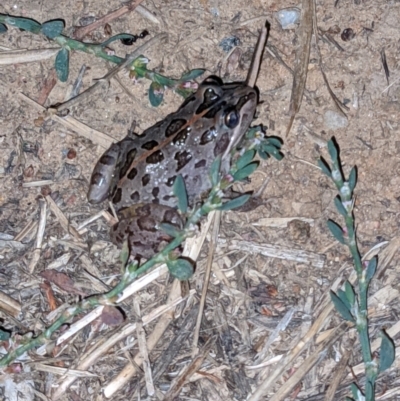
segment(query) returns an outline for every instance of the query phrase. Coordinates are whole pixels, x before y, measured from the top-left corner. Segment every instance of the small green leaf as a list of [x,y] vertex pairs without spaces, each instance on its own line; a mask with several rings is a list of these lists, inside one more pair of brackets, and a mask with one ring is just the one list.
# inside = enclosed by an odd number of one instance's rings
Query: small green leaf
[[176,88],[173,89],[175,93],[179,94],[181,96],[186,99],[187,97],[193,93],[193,91],[192,89],[188,89],[176,87]]
[[8,29],[7,26],[1,23],[0,24],[0,34],[3,33],[7,32]]
[[193,266],[192,262],[191,264],[187,259],[178,259],[176,260],[170,260],[166,263],[170,273],[174,277],[182,281],[187,280],[192,277],[194,271]]
[[270,157],[270,155],[262,150],[260,149],[258,149],[258,154],[261,159],[266,160]]
[[328,220],[327,224],[329,229],[336,240],[337,240],[342,244],[346,244],[345,238],[344,237],[342,228],[336,223],[334,221],[330,220]]
[[364,397],[362,393],[358,386],[354,383],[350,383],[352,384],[350,385],[354,401],[361,401],[365,398]]
[[266,142],[264,143],[263,143],[261,147],[263,151],[267,153],[272,156],[279,161],[280,160],[282,160],[283,156],[284,155],[280,152],[280,148],[277,148],[277,147]]
[[177,229],[177,227],[169,223],[160,223],[159,228],[163,231],[168,235],[173,238],[175,238],[181,234],[181,231]]
[[348,214],[346,210],[343,205],[339,196],[337,196],[336,198],[335,196],[334,202],[335,206],[338,211],[342,216],[346,217]]
[[375,256],[370,260],[369,260],[366,272],[366,280],[368,284],[376,272],[377,264],[377,256]]
[[176,83],[177,82],[172,79],[167,77],[160,74],[153,73],[152,80],[153,78],[153,81],[160,85],[164,87],[164,86],[169,87],[173,87]]
[[47,37],[51,39],[53,39],[61,34],[63,30],[65,25],[63,20],[51,20],[53,21],[48,21],[43,24],[41,28],[43,34]]
[[331,299],[336,309],[343,318],[348,321],[354,322],[354,319],[349,310],[342,300],[332,291],[330,293]]
[[155,82],[152,82],[149,89],[149,98],[150,102],[153,107],[158,107],[161,103],[163,99],[164,93],[164,87]]
[[390,367],[393,363],[395,359],[395,346],[392,339],[382,330],[381,333],[382,339],[380,351],[379,373],[381,373]]
[[216,186],[218,184],[220,176],[220,169],[221,161],[221,157],[220,155],[216,157],[211,166],[210,171],[210,179],[212,186]]
[[282,140],[280,138],[274,137],[269,137],[264,140],[270,145],[273,146],[278,149],[281,149],[282,145]]
[[123,243],[120,255],[119,254],[119,259],[121,262],[122,267],[125,268],[126,264],[127,264],[130,254],[129,248],[129,244],[128,240],[125,240]]
[[331,140],[329,140],[327,145],[329,154],[333,162],[336,162],[338,158],[338,151],[336,146],[332,138]]
[[256,170],[259,164],[259,162],[254,162],[247,165],[243,168],[234,173],[233,177],[234,181],[240,181],[245,179]]
[[236,167],[238,170],[241,169],[250,163],[253,159],[255,155],[256,151],[254,149],[246,151],[241,157],[240,157],[236,163]]
[[178,175],[175,180],[173,186],[173,191],[174,195],[178,198],[178,208],[182,213],[186,213],[187,212],[188,204],[188,198],[185,184],[184,180],[181,175]]
[[200,76],[205,72],[205,69],[194,69],[184,74],[183,73],[180,79],[181,82],[194,80],[195,79]]
[[354,289],[350,282],[347,280],[345,283],[345,291],[346,297],[348,300],[351,306],[353,307],[355,303],[355,294]]
[[349,301],[346,295],[345,291],[344,291],[341,289],[340,288],[337,292],[337,295],[340,299],[345,305],[350,312],[351,310],[351,308],[352,306]]
[[66,48],[62,48],[57,54],[55,61],[55,66],[56,72],[58,77],[61,82],[66,82],[68,78],[69,74],[69,52]]
[[357,171],[356,167],[353,167],[350,172],[348,182],[351,193],[353,193],[355,187],[357,182]]
[[41,24],[40,24],[36,21],[32,19],[25,18],[19,17],[13,17],[7,16],[5,19],[5,23],[30,32],[35,33],[39,33],[41,29]]
[[318,166],[321,168],[322,172],[330,178],[332,177],[332,173],[330,168],[326,162],[326,161],[321,158],[318,161]]
[[1,329],[0,330],[0,341],[6,341],[11,337],[10,333]]
[[250,194],[245,194],[226,202],[219,207],[218,210],[225,211],[230,210],[243,206],[248,200],[251,196]]

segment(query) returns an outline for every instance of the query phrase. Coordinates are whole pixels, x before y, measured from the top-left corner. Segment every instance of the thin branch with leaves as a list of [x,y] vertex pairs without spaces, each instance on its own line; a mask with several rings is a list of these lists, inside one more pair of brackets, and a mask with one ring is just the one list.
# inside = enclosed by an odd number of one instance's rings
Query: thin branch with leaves
[[[61,47],[56,56],[54,65],[58,79],[62,82],[66,82],[69,75],[69,63],[71,51],[79,51],[87,53],[103,59],[118,65],[124,62],[125,59],[112,54],[107,47],[112,43],[118,40],[136,40],[137,36],[125,33],[115,35],[103,42],[98,44],[92,43],[87,43],[70,38],[62,34],[65,24],[63,20],[59,19],[47,21],[42,24],[32,19],[21,17],[11,16],[4,14],[0,14],[0,34],[6,33],[8,29],[7,26],[14,27],[30,32],[34,34],[42,35],[48,39],[53,41]],[[152,106],[156,107],[161,104],[166,88],[171,89],[185,98],[197,87],[192,81],[204,73],[204,69],[194,69],[185,73],[178,79],[169,78],[147,68],[148,60],[145,56],[140,55],[131,62],[127,67],[131,79],[136,80],[142,78],[150,79],[151,83],[149,90],[149,99]]]
[[331,299],[340,315],[346,320],[354,323],[358,334],[365,368],[366,384],[363,392],[354,382],[351,386],[352,397],[347,400],[364,401],[375,401],[375,388],[378,375],[390,367],[395,359],[395,347],[393,342],[384,330],[381,330],[381,339],[380,358],[372,354],[368,328],[368,288],[377,268],[377,256],[363,264],[357,241],[355,221],[353,209],[355,200],[354,191],[357,180],[357,172],[356,167],[352,168],[346,181],[342,168],[338,147],[333,139],[328,142],[328,150],[331,160],[331,165],[323,159],[319,159],[319,165],[322,170],[334,183],[339,193],[334,202],[337,210],[344,219],[343,226],[332,220],[328,220],[328,227],[334,237],[342,244],[347,246],[352,256],[354,268],[357,274],[357,292],[347,279],[342,289],[338,289],[337,293],[331,291]]

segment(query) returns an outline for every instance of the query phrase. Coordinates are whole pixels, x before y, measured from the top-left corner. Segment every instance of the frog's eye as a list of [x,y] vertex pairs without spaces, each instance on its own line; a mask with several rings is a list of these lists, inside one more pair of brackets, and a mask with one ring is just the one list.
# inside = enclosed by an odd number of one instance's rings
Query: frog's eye
[[228,128],[232,129],[236,127],[239,124],[240,120],[240,116],[238,112],[234,109],[227,112],[225,116],[225,124]]

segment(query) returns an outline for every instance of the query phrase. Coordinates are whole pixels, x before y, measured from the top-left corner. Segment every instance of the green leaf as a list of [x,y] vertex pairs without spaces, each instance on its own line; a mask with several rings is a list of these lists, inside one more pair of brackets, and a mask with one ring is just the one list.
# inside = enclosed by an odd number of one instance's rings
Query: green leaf
[[1,23],[0,24],[0,34],[3,33],[7,32],[8,29],[7,26]]
[[374,256],[368,263],[367,269],[366,272],[366,280],[368,284],[376,272],[377,264],[377,256]]
[[194,69],[190,71],[181,75],[180,81],[184,82],[185,81],[190,81],[195,79],[201,75],[205,72],[205,69]]
[[250,194],[245,194],[224,203],[220,206],[217,210],[225,211],[230,210],[243,206],[248,200],[251,196]]
[[346,244],[346,242],[344,238],[343,231],[342,229],[338,224],[331,220],[328,220],[327,224],[329,229],[336,240],[337,240],[342,244]]
[[361,401],[365,399],[361,391],[358,386],[354,383],[350,383],[352,384],[350,385],[354,401]]
[[329,154],[333,162],[336,162],[338,158],[338,151],[336,146],[333,140],[329,140],[327,145]]
[[351,193],[353,193],[355,187],[357,182],[357,170],[355,166],[351,169],[349,176],[348,182]]
[[350,282],[347,280],[346,279],[345,286],[345,291],[346,297],[348,300],[351,306],[353,307],[355,303],[355,294],[354,289]]
[[256,170],[259,164],[259,162],[254,162],[247,165],[243,168],[234,173],[233,176],[234,181],[240,181],[245,179]]
[[10,334],[10,333],[1,329],[0,330],[0,341],[5,341],[9,339],[11,335]]
[[332,291],[330,293],[331,299],[336,309],[343,318],[348,321],[354,322],[354,319],[349,310],[342,300]]
[[149,89],[149,98],[150,102],[153,107],[158,107],[161,103],[163,99],[164,93],[164,87],[155,82],[152,82]]
[[220,176],[220,169],[221,161],[221,157],[220,155],[216,157],[211,166],[210,171],[210,179],[212,186],[216,186],[218,184]]
[[172,276],[182,281],[187,280],[192,277],[194,271],[193,266],[192,262],[191,264],[187,259],[180,259],[182,258],[175,260],[170,260],[166,262],[168,269]]
[[282,145],[282,140],[279,138],[273,137],[269,137],[264,140],[270,145],[273,146],[278,149],[281,149]]
[[346,295],[345,291],[344,291],[341,289],[340,288],[337,292],[337,295],[340,299],[345,305],[350,312],[351,310],[351,308],[352,306],[349,301]]
[[168,235],[173,238],[175,238],[181,234],[181,231],[175,226],[169,223],[160,223],[159,225],[160,229],[166,233]]
[[69,74],[69,52],[66,48],[62,48],[57,54],[55,61],[55,66],[56,72],[58,77],[61,82],[66,82],[68,78]]
[[335,196],[334,203],[336,208],[341,215],[345,217],[348,215],[347,211],[343,205],[339,196],[337,196],[336,198]]
[[188,89],[176,87],[175,89],[174,87],[174,92],[180,95],[181,96],[186,99],[187,97],[193,93],[193,91],[192,89]]
[[254,149],[246,151],[241,157],[240,157],[236,163],[236,166],[238,170],[248,165],[253,159],[255,155],[256,151]]
[[261,159],[266,160],[271,156],[266,152],[262,151],[264,150],[258,149],[258,154]]
[[51,39],[53,39],[61,34],[63,30],[65,25],[63,20],[51,20],[53,21],[48,21],[43,24],[41,28],[42,33],[47,37]]
[[123,243],[121,252],[119,256],[119,260],[121,261],[121,265],[122,265],[124,269],[128,261],[130,255],[129,246],[129,241],[127,240],[126,239]]
[[281,153],[279,148],[277,148],[273,145],[267,143],[263,143],[261,147],[263,151],[267,153],[272,156],[279,161],[280,160],[282,160],[283,156],[283,154]]
[[186,213],[187,212],[188,204],[188,198],[185,184],[184,180],[181,175],[178,175],[175,180],[173,186],[173,191],[174,195],[178,198],[178,208],[182,213]]
[[322,172],[330,178],[332,178],[332,173],[330,168],[326,162],[326,161],[321,158],[318,161],[318,166],[321,168]]
[[395,359],[395,346],[392,339],[387,335],[385,331],[382,330],[381,333],[382,339],[380,351],[380,355],[379,372],[380,373],[384,371],[390,367],[393,363]]
[[40,24],[36,21],[35,20],[21,17],[13,17],[7,16],[5,19],[5,23],[30,32],[35,33],[39,33],[41,29],[41,24]]

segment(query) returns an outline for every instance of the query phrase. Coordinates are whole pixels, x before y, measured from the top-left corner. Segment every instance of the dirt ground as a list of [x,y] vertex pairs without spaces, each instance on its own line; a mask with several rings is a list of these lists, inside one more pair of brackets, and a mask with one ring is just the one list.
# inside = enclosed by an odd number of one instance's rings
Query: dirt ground
[[[398,325],[399,276],[397,246],[400,206],[399,118],[400,114],[399,47],[400,2],[394,1],[319,1],[316,6],[322,66],[334,94],[348,107],[346,126],[333,130],[326,120],[326,111],[338,112],[323,80],[313,37],[306,88],[307,94],[287,136],[293,76],[283,63],[293,68],[298,37],[296,28],[283,31],[274,14],[285,7],[302,7],[298,2],[262,0],[145,1],[141,4],[157,17],[155,22],[134,11],[110,23],[112,34],[148,30],[151,35],[133,46],[163,32],[169,36],[145,52],[150,68],[172,78],[194,68],[206,68],[205,76],[216,73],[228,81],[245,80],[259,31],[266,19],[272,24],[268,44],[282,60],[265,51],[257,84],[261,98],[255,123],[268,126],[268,134],[283,138],[284,159],[263,161],[247,186],[256,191],[265,183],[262,205],[249,213],[224,213],[199,340],[200,353],[208,351],[175,399],[206,400],[245,400],[278,369],[278,365],[299,346],[304,334],[312,337],[299,355],[268,388],[265,395],[254,399],[322,400],[336,371],[340,374],[335,400],[349,396],[349,383],[356,379],[362,387],[364,374],[356,367],[362,360],[354,328],[343,329],[339,338],[324,344],[331,330],[343,322],[329,306],[329,292],[351,275],[352,267],[348,250],[333,239],[326,226],[327,218],[341,220],[332,203],[337,191],[316,165],[320,155],[327,156],[325,142],[333,136],[339,145],[346,174],[355,163],[358,169],[355,212],[360,249],[363,254],[376,245],[391,246],[394,257],[380,267],[371,287],[371,338],[379,338],[379,330]],[[118,283],[120,272],[117,248],[109,242],[108,223],[100,218],[88,226],[81,243],[74,245],[53,213],[48,214],[40,257],[30,273],[35,255],[36,227],[19,242],[3,235],[19,236],[28,223],[38,221],[40,201],[49,193],[74,227],[108,206],[90,206],[86,197],[91,171],[104,150],[97,141],[84,138],[43,113],[20,96],[20,92],[37,102],[43,94],[55,57],[43,61],[0,66],[0,234],[0,290],[22,305],[21,313],[13,316],[0,310],[0,325],[13,333],[40,333],[51,323],[50,310],[78,300],[80,296],[43,279],[41,273],[52,268],[67,275],[84,296],[102,292]],[[56,388],[65,385],[59,400],[105,400],[102,389],[109,388],[123,368],[137,366],[138,332],[122,337],[85,369],[79,365],[80,358],[137,319],[137,302],[144,317],[166,302],[173,282],[165,273],[123,303],[124,321],[111,329],[94,322],[64,344],[25,356],[22,374],[5,373],[0,382],[0,398],[8,396],[6,382],[29,399],[49,399]],[[131,95],[114,79],[108,91],[76,107],[71,113],[75,119],[120,141],[135,118],[138,132],[144,130],[180,106],[182,98],[169,90],[160,108],[152,108],[148,99],[149,80],[132,83],[124,71],[118,76]],[[157,320],[144,326],[149,351],[150,371],[157,371],[172,340],[180,338],[179,349],[154,383],[157,399],[173,399],[171,384],[191,362],[194,323],[198,315],[192,311],[201,296],[208,246],[206,242],[189,287],[195,291],[176,308],[174,318],[150,353]],[[71,27],[109,13],[123,5],[118,0],[39,2],[2,0],[0,13],[33,18],[40,22],[62,18],[66,21],[66,36],[72,33]],[[106,73],[111,65],[90,55],[73,52],[70,63],[70,77],[66,83],[57,83],[43,106],[64,102],[83,63],[87,68],[82,82],[85,90]],[[39,36],[13,28],[0,37],[0,51],[51,48],[55,45]],[[148,379],[141,370],[111,396],[116,400],[149,398]],[[400,385],[397,362],[379,379],[377,392],[384,400],[400,400]],[[220,46],[222,39],[236,38],[241,56],[239,62],[227,71],[228,54]],[[109,36],[103,27],[85,37],[85,41],[102,42]],[[289,249],[308,252],[305,262],[294,261],[285,256]],[[110,46],[122,57],[133,49],[116,42]],[[266,245],[281,250],[282,257],[270,257],[264,252]],[[342,39],[342,31],[351,28],[356,35]],[[316,333],[309,330],[313,322],[323,319]],[[49,286],[54,292],[56,305],[49,305]],[[43,185],[30,187],[25,184],[48,179]],[[389,73],[386,77],[382,59],[386,58]],[[327,32],[339,46],[324,39]],[[64,383],[79,374],[71,386]],[[306,359],[314,355],[314,365]],[[284,218],[295,218],[289,225]],[[266,219],[275,218],[279,226]],[[296,374],[302,377],[291,384]],[[182,321],[190,314],[189,324]]]

